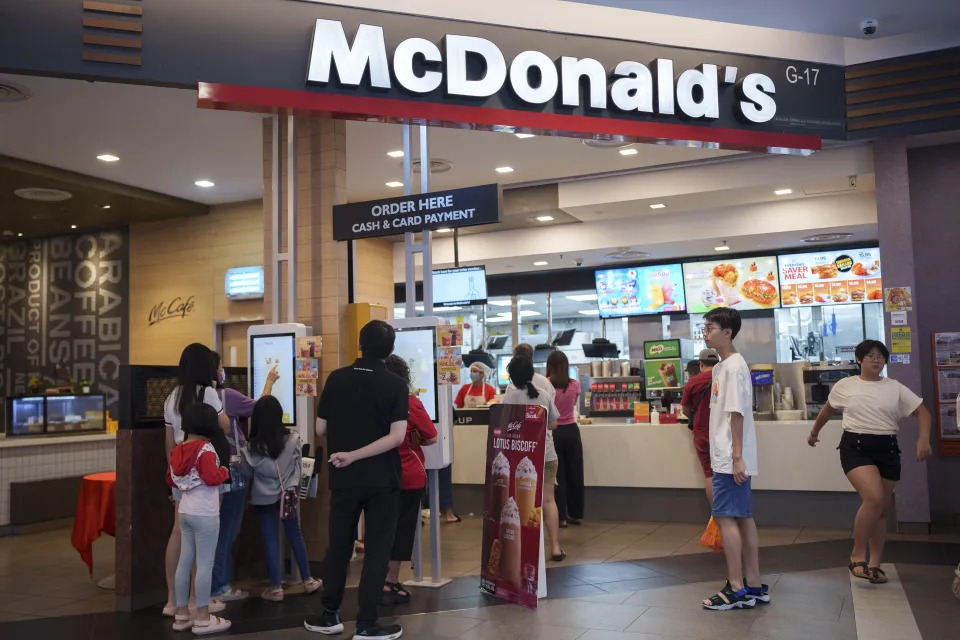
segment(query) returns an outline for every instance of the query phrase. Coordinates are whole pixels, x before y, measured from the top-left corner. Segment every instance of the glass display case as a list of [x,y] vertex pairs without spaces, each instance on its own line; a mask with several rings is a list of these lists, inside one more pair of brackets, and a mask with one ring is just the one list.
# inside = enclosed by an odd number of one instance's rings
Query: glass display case
[[47,396],[31,396],[9,399],[6,432],[8,436],[39,435],[75,435],[88,432],[106,432],[105,395],[49,395]]

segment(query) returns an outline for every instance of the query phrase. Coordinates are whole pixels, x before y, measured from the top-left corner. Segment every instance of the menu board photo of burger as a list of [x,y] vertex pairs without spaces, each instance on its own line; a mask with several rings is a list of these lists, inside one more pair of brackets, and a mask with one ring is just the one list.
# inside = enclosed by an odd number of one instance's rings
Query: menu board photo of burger
[[595,275],[600,316],[605,318],[686,311],[681,265],[677,264],[598,270]]
[[865,249],[829,250],[818,253],[783,255],[778,257],[779,276],[783,306],[813,306],[843,304],[861,304],[867,302],[881,302],[883,297],[879,248]]
[[768,309],[779,306],[781,293],[777,275],[777,258],[771,256],[732,259],[719,261],[683,263],[684,286],[689,299],[688,308],[691,313],[705,313],[716,307],[729,307],[739,310]]

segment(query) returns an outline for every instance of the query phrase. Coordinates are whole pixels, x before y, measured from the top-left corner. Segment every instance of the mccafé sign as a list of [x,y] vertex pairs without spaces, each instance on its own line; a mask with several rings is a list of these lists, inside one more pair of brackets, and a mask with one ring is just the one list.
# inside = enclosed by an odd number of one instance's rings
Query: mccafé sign
[[388,52],[383,27],[360,23],[351,43],[340,20],[317,19],[314,30],[307,79],[308,84],[354,88],[360,88],[366,79],[370,90],[388,91],[398,88],[412,95],[426,95],[442,89],[446,96],[465,99],[485,99],[506,92],[528,107],[553,104],[560,109],[673,116],[696,120],[717,120],[721,114],[721,87],[734,87],[736,95],[730,104],[740,122],[758,124],[769,123],[777,113],[777,85],[772,77],[758,72],[741,73],[738,67],[702,63],[693,68],[679,68],[673,59],[661,56],[648,63],[631,60],[617,60],[610,70],[599,59],[564,55],[554,59],[539,50],[527,50],[508,58],[494,42],[482,37],[446,34],[440,43],[414,36],[403,40]]

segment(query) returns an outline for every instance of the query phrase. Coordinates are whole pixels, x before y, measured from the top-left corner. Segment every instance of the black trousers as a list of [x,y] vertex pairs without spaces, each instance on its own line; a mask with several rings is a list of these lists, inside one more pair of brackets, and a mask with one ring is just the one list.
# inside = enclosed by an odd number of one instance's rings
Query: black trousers
[[584,476],[583,449],[579,425],[575,424],[560,425],[552,432],[559,463],[555,496],[560,520],[565,520],[569,517],[578,520],[584,518]]
[[379,601],[386,577],[400,510],[400,489],[371,488],[332,491],[330,495],[329,544],[322,571],[324,587],[322,601],[324,607],[332,612],[340,609],[344,593],[348,567],[352,554],[358,520],[362,511],[365,515],[365,553],[358,592],[359,608],[356,625],[361,629],[377,622]]

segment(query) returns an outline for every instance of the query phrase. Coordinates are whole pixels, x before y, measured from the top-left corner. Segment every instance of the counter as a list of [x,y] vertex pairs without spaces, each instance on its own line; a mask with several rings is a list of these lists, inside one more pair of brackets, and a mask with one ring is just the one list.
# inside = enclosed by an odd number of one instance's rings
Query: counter
[[[601,419],[581,427],[584,453],[585,483],[587,487],[682,489],[703,489],[703,475],[693,447],[691,433],[685,424],[666,425],[628,424],[622,419]],[[840,421],[830,421],[820,435],[821,442],[813,449],[805,442],[814,421],[773,421],[756,423],[759,473],[753,480],[752,489],[799,492],[854,492],[842,471],[836,449],[841,435]],[[457,425],[454,431],[455,462],[452,475],[454,484],[484,485],[485,455],[478,455],[486,447],[487,425]]]
[[66,489],[68,483],[62,487],[56,482],[46,483],[39,494],[33,491],[42,485],[36,484],[31,488],[32,504],[22,506],[30,512],[21,515],[22,522],[12,522],[11,511],[18,511],[12,506],[11,485],[16,485],[16,489],[44,481],[58,480],[71,481],[88,474],[116,469],[116,434],[97,433],[93,434],[62,436],[24,436],[10,437],[0,436],[0,536],[7,526],[72,516],[72,513],[48,513],[43,510],[63,500],[45,500],[43,491],[50,491],[58,494]]

